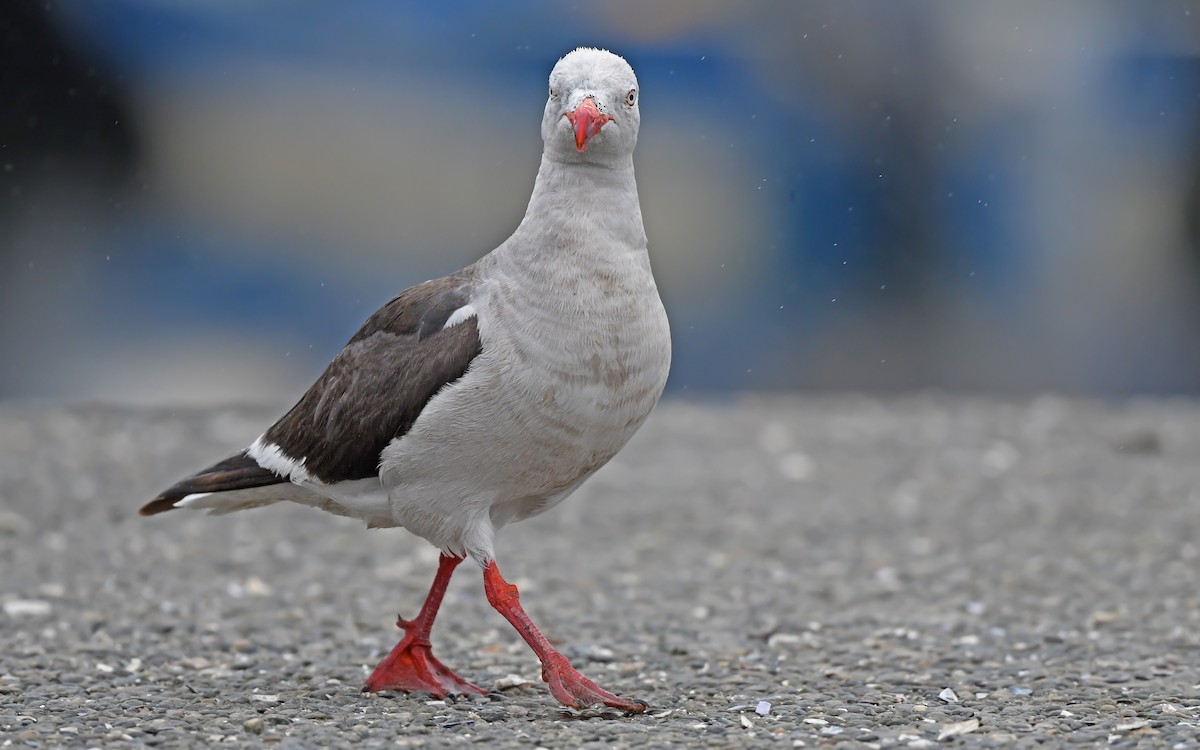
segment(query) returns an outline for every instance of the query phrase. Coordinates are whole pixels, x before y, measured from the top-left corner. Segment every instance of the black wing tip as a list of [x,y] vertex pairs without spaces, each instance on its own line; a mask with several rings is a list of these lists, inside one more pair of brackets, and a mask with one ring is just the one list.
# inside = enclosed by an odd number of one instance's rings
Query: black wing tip
[[182,496],[164,493],[140,508],[137,515],[146,517],[155,515],[176,509],[176,504]]
[[192,494],[232,491],[283,483],[287,480],[260,466],[244,452],[235,455],[177,483],[140,508],[138,512],[139,516],[150,516],[176,509],[178,501]]

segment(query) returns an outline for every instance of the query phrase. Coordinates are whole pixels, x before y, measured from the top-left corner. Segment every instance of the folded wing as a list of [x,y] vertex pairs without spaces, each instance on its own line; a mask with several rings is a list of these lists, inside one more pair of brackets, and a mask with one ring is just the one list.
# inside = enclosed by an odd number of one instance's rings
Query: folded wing
[[[461,377],[482,350],[477,319],[471,303],[473,273],[471,267],[454,275],[426,282],[403,292],[372,315],[293,408],[247,449],[173,485],[141,509],[141,515],[150,515],[186,505],[200,505],[193,496],[240,492],[248,501],[237,508],[274,503],[271,491],[251,489],[302,482],[309,487],[377,476],[381,451],[394,439],[407,433],[435,393]],[[278,500],[290,499],[290,488],[280,487]]]

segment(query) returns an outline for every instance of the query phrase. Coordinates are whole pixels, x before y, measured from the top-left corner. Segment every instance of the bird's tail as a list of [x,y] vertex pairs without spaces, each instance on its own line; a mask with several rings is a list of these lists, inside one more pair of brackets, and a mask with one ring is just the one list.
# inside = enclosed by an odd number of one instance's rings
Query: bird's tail
[[287,499],[287,493],[273,485],[287,484],[287,489],[294,487],[291,482],[262,467],[244,452],[224,460],[177,483],[140,508],[139,515],[148,516],[182,507],[206,508],[218,513],[260,506]]

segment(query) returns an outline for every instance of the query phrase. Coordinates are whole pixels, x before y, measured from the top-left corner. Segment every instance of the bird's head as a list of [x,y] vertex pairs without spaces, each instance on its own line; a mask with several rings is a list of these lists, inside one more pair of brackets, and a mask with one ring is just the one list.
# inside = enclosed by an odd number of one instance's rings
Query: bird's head
[[542,133],[547,155],[560,161],[611,164],[630,159],[636,142],[640,121],[638,83],[633,70],[623,58],[608,51],[591,48],[579,48],[562,57],[552,70],[549,81],[549,94],[542,125]]

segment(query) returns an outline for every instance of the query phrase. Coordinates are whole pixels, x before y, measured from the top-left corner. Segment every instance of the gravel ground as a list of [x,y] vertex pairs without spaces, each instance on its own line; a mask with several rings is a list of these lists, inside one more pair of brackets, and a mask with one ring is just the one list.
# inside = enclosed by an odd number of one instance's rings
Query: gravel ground
[[650,702],[645,716],[563,710],[539,682],[536,660],[485,600],[477,571],[464,565],[451,587],[433,638],[439,657],[493,693],[462,703],[357,691],[368,670],[398,638],[394,615],[415,613],[435,569],[436,551],[402,531],[366,531],[350,520],[283,505],[216,519],[187,511],[142,520],[135,509],[164,485],[250,441],[278,409],[236,408],[178,412],[18,404],[0,407],[0,747],[230,744],[279,747],[483,744],[488,747],[783,746],[961,747],[1060,744],[1200,748],[1200,404],[1184,400],[1108,404],[1047,398],[1008,402],[924,396],[892,399],[759,397],[720,402],[665,403],[630,447],[562,507],[500,534],[499,560],[532,615],[583,671],[611,690]]

